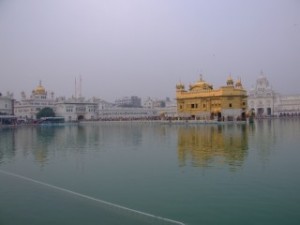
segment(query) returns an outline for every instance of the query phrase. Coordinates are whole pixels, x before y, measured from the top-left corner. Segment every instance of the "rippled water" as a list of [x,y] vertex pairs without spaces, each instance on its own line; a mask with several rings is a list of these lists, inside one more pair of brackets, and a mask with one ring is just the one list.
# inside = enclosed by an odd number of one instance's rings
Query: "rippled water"
[[0,128],[0,224],[106,224],[175,224],[181,222],[185,224],[298,224],[300,220],[300,118],[257,121],[253,124],[197,125],[168,125],[144,123],[91,123],[50,127],[34,127]]

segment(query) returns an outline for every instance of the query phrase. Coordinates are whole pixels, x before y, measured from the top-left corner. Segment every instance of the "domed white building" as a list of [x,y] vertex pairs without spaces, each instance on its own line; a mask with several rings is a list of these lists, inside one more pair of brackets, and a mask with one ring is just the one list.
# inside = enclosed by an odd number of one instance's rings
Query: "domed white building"
[[256,84],[255,87],[251,88],[249,92],[248,93],[248,106],[252,112],[254,112],[256,116],[269,116],[274,115],[274,111],[276,99],[278,99],[278,94],[275,93],[269,83],[269,82],[266,77],[262,74],[261,74],[259,78],[256,80]]
[[42,85],[42,82],[40,81],[38,86],[33,90],[29,98],[28,99],[24,91],[21,94],[21,99],[20,101],[16,101],[14,108],[14,113],[18,118],[25,119],[36,119],[36,114],[42,109],[46,107],[52,108],[54,110],[55,105],[55,101],[54,94],[52,91],[50,94],[50,98],[48,97],[48,93]]
[[265,75],[262,73],[256,81],[256,85],[248,91],[248,104],[249,110],[255,113],[256,117],[284,116],[300,116],[300,95],[282,95],[274,91]]

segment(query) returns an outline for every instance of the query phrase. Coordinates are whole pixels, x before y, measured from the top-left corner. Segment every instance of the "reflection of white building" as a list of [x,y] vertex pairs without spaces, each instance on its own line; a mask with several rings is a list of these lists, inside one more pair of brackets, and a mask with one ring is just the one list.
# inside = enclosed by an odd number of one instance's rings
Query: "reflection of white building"
[[279,116],[296,115],[300,115],[300,95],[286,96],[281,95],[275,92],[270,85],[266,77],[262,73],[261,76],[257,79],[255,87],[251,89],[248,93],[248,106],[251,111],[255,113],[255,115],[259,117],[270,116]]
[[58,100],[55,106],[55,112],[56,116],[64,117],[66,122],[67,121],[90,120],[93,120],[97,118],[96,110],[97,108],[97,103],[96,103],[89,101],[85,101],[84,98],[73,98],[65,100],[64,98]]
[[17,117],[27,119],[36,119],[36,114],[42,109],[46,107],[48,107],[54,109],[55,99],[54,100],[54,95],[53,91],[50,95],[50,98],[48,98],[48,94],[45,89],[40,82],[36,89],[32,91],[31,97],[27,98],[25,93],[23,91],[21,94],[21,99],[20,101],[16,101],[14,108],[14,112]]
[[7,95],[5,96],[2,95],[2,93],[0,93],[0,116],[1,114],[8,115],[12,115],[13,113],[13,97],[11,93],[7,93]]

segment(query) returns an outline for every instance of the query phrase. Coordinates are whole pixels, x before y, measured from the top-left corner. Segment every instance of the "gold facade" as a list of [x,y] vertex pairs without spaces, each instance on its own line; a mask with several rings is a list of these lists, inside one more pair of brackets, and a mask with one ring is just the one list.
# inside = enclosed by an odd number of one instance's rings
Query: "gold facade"
[[212,85],[206,82],[200,77],[199,81],[189,86],[189,91],[185,90],[184,85],[180,83],[176,85],[176,89],[177,111],[179,117],[191,117],[197,119],[211,119],[216,118],[225,120],[229,119],[233,120],[237,119],[241,119],[245,117],[247,106],[247,92],[243,87],[240,79],[239,78],[235,84],[231,76],[227,80],[227,85],[223,86],[218,89],[213,89]]

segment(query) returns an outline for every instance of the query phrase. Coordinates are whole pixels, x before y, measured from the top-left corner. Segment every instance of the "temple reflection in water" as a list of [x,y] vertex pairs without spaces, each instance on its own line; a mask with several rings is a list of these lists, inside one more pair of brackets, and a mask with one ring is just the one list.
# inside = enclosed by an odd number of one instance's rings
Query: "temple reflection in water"
[[[42,165],[52,159],[59,156],[64,157],[68,153],[83,153],[88,151],[97,152],[110,151],[114,148],[118,148],[130,151],[146,148],[161,149],[165,148],[177,150],[177,156],[179,160],[179,166],[187,166],[203,167],[223,165],[229,165],[232,169],[242,165],[248,153],[248,136],[253,135],[247,124],[208,125],[173,126],[167,127],[163,126],[112,124],[108,125],[104,124],[100,125],[87,124],[81,125],[54,127],[21,127],[17,129],[2,129],[0,137],[0,163],[13,158],[17,156],[32,157],[34,161]],[[79,161],[83,154],[78,154]],[[152,152],[154,157],[156,152]]]
[[218,164],[228,164],[232,168],[241,166],[247,155],[248,145],[247,124],[234,124],[230,125],[216,125],[185,127],[178,127],[178,155],[180,166],[184,166],[191,161],[192,166],[199,167],[206,167]]

